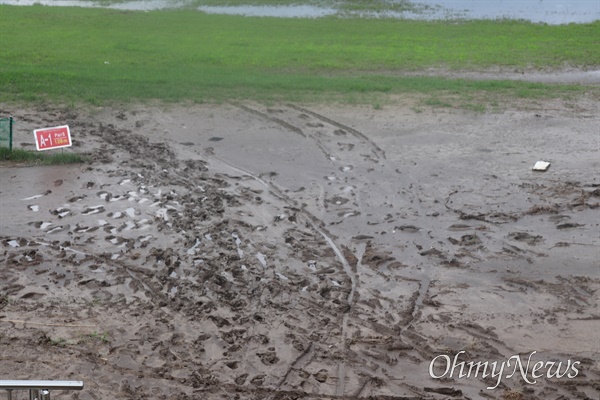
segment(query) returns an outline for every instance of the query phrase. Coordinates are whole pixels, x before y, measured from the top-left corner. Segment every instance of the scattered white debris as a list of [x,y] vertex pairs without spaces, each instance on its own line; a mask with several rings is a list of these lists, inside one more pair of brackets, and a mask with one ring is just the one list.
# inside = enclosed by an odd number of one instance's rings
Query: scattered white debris
[[111,260],[115,260],[119,258],[117,257],[121,256],[117,253],[116,253],[111,256]]
[[534,166],[533,169],[535,171],[545,171],[549,169],[550,163],[549,162],[541,161],[537,161]]
[[11,247],[19,247],[19,245],[17,241],[15,240],[11,240],[7,242]]
[[52,223],[50,222],[43,222],[40,227],[40,229],[45,229],[52,225]]
[[346,172],[353,169],[351,166],[344,166],[343,168],[342,166],[342,171],[345,172]]
[[42,195],[44,194],[40,194],[32,196],[22,199],[20,199],[26,201],[36,199],[44,196]]
[[125,213],[131,218],[134,218],[135,216],[135,209],[132,207],[125,209]]
[[275,273],[278,278],[282,280],[287,281],[290,279],[288,278],[282,274],[278,272]]
[[58,214],[59,219],[60,218],[62,218],[70,214],[70,211],[65,211]]
[[122,213],[118,211],[117,211],[113,213],[112,216],[112,217],[116,219],[121,217],[122,215]]
[[138,203],[141,204],[146,202],[147,201],[149,200],[146,198],[142,198],[138,200]]
[[171,278],[177,278],[178,274],[177,276],[177,273],[174,271],[173,270],[169,276]]
[[338,282],[334,280],[331,280],[331,282],[334,286],[339,287],[341,287],[341,284]]
[[39,210],[39,206],[37,205],[29,205],[28,207],[31,211],[36,212],[40,211]]
[[210,234],[205,234],[204,236],[206,240],[211,241],[212,241],[212,238]]
[[306,292],[308,288],[308,286],[304,286],[306,287],[302,287],[301,292]]
[[155,215],[160,218],[161,218],[165,221],[168,221],[169,219],[166,208],[162,208],[158,210],[157,211]]
[[99,226],[103,226],[107,224],[107,221],[106,221],[102,219],[100,219],[99,221],[98,219],[98,224]]
[[128,179],[126,179],[122,180],[120,183],[119,181],[119,185],[123,185],[130,182],[132,180]]
[[240,267],[243,271],[247,271],[248,269],[245,265],[241,265],[241,267]]
[[266,260],[265,255],[259,252],[256,255],[256,256],[261,264],[262,264],[264,268],[265,266],[266,268],[267,264]]
[[200,240],[196,238],[196,242],[195,243],[191,248],[187,250],[187,254],[191,255],[195,254],[195,250],[201,243],[201,241]]

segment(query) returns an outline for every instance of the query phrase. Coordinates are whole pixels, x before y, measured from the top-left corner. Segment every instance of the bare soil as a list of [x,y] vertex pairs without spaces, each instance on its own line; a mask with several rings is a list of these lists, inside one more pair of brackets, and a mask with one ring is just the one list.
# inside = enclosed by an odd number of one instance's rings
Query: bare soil
[[[0,106],[0,114],[15,116],[15,145],[34,149],[32,129],[69,124],[76,145],[70,150],[85,154],[91,161],[83,165],[32,167],[0,166],[0,379],[53,379],[85,381],[84,391],[57,393],[51,398],[86,399],[597,399],[600,393],[599,227],[600,183],[598,150],[600,111],[597,101],[582,98],[565,103],[557,100],[485,113],[445,109],[418,109],[410,98],[379,110],[368,107],[287,104],[153,105],[76,109]],[[493,389],[496,379],[479,376],[432,378],[428,369],[434,357],[462,352],[462,360],[503,362],[515,355],[545,361],[580,362],[577,377],[542,378],[529,385],[518,372]],[[552,162],[547,172],[531,171],[537,160]],[[12,398],[26,398],[22,391]]]

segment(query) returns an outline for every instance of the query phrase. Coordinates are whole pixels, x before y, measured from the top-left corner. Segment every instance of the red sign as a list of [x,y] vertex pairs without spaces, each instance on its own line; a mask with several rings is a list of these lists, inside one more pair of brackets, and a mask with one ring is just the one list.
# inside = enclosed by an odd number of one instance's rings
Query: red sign
[[34,130],[34,134],[36,142],[36,146],[38,151],[53,149],[55,148],[68,147],[72,145],[69,127],[67,125],[61,126],[49,128],[45,128]]

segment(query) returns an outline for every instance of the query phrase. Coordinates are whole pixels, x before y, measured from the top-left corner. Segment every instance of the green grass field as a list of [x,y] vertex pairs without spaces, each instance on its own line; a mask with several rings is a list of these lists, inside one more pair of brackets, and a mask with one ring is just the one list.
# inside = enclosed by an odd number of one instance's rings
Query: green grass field
[[0,101],[49,101],[102,103],[108,101],[124,102],[157,99],[167,101],[224,101],[236,99],[289,100],[330,100],[369,102],[388,94],[419,93],[434,96],[457,93],[467,99],[489,93],[518,97],[570,96],[585,89],[577,86],[551,85],[504,81],[471,81],[452,79],[403,76],[403,72],[432,68],[448,70],[483,70],[496,67],[520,70],[528,68],[600,67],[600,23],[554,26],[511,21],[429,22],[383,19],[338,18],[304,19],[253,18],[234,16],[210,15],[188,10],[144,12],[38,6],[28,7],[0,6],[0,37],[2,60],[0,67]]
[[60,152],[46,153],[35,151],[29,151],[21,149],[12,149],[12,151],[4,147],[0,147],[0,161],[29,164],[38,165],[52,165],[65,164],[82,163],[86,161],[81,155],[74,153],[66,152],[68,153]]

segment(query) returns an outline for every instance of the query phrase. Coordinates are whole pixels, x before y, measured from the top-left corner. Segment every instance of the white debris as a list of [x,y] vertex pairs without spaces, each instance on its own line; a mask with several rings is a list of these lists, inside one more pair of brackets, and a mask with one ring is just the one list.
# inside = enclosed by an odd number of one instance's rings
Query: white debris
[[125,212],[129,217],[134,218],[135,214],[135,209],[132,207],[125,209]]
[[24,201],[36,199],[44,196],[42,195],[44,194],[40,194],[32,196],[25,198],[20,200],[24,200]]
[[338,282],[334,280],[331,280],[331,282],[334,286],[339,287],[341,287],[341,284]]
[[28,207],[31,211],[36,212],[40,211],[39,210],[39,206],[37,205],[29,205]]
[[261,264],[264,266],[262,267],[266,267],[267,263],[266,260],[265,255],[259,252],[256,255],[256,256]]
[[289,280],[289,278],[288,278],[282,274],[278,272],[275,273],[278,278],[285,281]]
[[545,171],[549,168],[550,164],[549,162],[541,161],[537,161],[534,166],[533,169],[535,171]]
[[195,243],[191,248],[187,250],[187,254],[191,255],[195,254],[195,250],[201,243],[201,241],[200,240],[196,238],[196,242]]
[[19,247],[19,245],[17,241],[15,240],[11,240],[7,242],[11,247]]
[[165,221],[168,221],[169,219],[166,208],[162,208],[158,210],[157,211],[155,215],[160,218],[161,218]]

